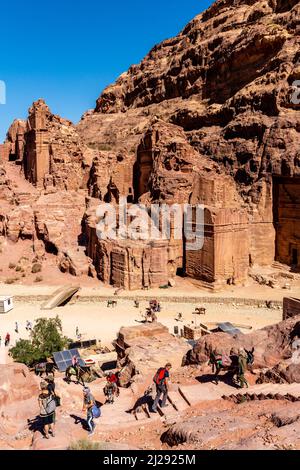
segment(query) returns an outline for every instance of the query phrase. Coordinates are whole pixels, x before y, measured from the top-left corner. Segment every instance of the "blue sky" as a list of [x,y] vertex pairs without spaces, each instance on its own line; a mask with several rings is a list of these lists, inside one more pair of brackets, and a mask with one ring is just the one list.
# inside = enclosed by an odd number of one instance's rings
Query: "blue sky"
[[86,110],[95,106],[95,101],[105,87],[112,82],[131,65],[140,61],[155,44],[175,35],[194,17],[210,5],[212,0],[135,0],[117,0],[110,2],[99,0],[78,1],[74,0],[52,0],[51,2],[15,0],[8,2],[1,2],[1,20],[0,37],[1,45],[0,80],[5,81],[7,94],[6,105],[0,105],[0,142],[4,139],[7,129],[14,118],[25,118],[29,107],[33,101],[41,97],[46,100],[52,111],[76,122]]

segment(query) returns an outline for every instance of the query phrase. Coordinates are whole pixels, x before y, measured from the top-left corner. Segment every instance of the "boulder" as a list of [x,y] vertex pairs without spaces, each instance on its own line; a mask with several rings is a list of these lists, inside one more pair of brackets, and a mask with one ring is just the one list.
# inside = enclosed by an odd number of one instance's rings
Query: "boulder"
[[[296,316],[273,325],[255,331],[249,334],[238,334],[233,336],[226,333],[214,333],[205,336],[198,340],[193,349],[188,352],[184,359],[184,364],[200,364],[209,360],[210,351],[218,351],[229,354],[232,349],[236,350],[240,347],[250,350],[254,347],[254,368],[272,367],[279,363],[282,359],[289,359],[292,355],[292,344],[293,338],[299,334],[300,326],[300,317]],[[292,368],[293,372],[296,373],[296,369]]]

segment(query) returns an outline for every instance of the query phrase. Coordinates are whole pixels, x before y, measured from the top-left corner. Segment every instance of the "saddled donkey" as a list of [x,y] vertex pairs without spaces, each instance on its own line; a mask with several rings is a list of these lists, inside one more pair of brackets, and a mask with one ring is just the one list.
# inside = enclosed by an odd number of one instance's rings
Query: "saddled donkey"
[[41,377],[45,374],[48,376],[50,374],[54,375],[56,368],[55,364],[51,362],[40,362],[42,363],[37,363],[33,368],[29,369],[32,370],[36,373],[35,374]]
[[83,378],[85,374],[85,372],[82,368],[78,366],[79,367],[68,366],[65,372],[65,379],[67,383],[70,383],[71,381],[71,377],[73,376],[77,377],[76,378],[77,383],[83,385],[81,386],[85,386],[85,383]]
[[[219,354],[211,350],[209,362],[212,366],[212,372],[215,373],[215,383],[218,384],[218,375],[222,370],[226,371],[232,375],[232,380],[234,380],[234,375],[238,376],[239,370],[239,356],[236,354],[232,354],[229,356],[223,354]],[[249,351],[245,349],[247,366],[251,371],[254,360],[254,347]]]

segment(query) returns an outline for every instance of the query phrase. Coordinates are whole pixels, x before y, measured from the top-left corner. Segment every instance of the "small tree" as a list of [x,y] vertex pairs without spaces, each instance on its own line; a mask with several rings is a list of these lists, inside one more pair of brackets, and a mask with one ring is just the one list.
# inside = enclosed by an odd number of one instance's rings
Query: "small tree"
[[69,340],[62,334],[62,323],[58,316],[53,319],[41,318],[37,319],[34,327],[31,333],[31,340],[26,340],[22,339],[18,340],[15,346],[9,350],[15,361],[23,363],[29,366],[36,362],[43,360],[51,356],[54,352],[59,351],[65,348]]
[[10,351],[11,355],[16,362],[24,363],[28,366],[32,365],[32,364],[40,359],[39,352],[35,350],[30,340],[27,340],[22,339],[18,340],[15,346],[10,349]]
[[34,327],[31,333],[32,344],[34,348],[40,352],[42,358],[46,358],[50,356],[55,352],[64,349],[67,344],[67,338],[62,335],[62,324],[60,319],[57,315],[54,319],[41,318],[37,319]]

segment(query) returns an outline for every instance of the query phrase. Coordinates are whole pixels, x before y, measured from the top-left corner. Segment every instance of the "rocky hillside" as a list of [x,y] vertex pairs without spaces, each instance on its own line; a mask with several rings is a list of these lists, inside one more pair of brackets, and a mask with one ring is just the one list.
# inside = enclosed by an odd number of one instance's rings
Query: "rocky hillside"
[[293,80],[300,79],[299,33],[300,29],[300,6],[298,0],[219,0],[206,11],[192,20],[179,35],[154,47],[139,65],[134,65],[112,85],[105,89],[98,99],[94,112],[87,113],[77,128],[84,138],[101,146],[127,145],[129,151],[134,151],[136,141],[147,127],[152,116],[169,121],[183,128],[190,143],[199,153],[199,159],[205,156],[214,161],[240,184],[249,188],[267,173],[292,175],[299,174],[299,106],[291,102]]
[[[186,274],[208,282],[222,282],[245,281],[250,263],[270,265],[274,259],[291,265],[291,245],[298,246],[299,237],[297,208],[299,192],[296,185],[289,191],[274,192],[273,177],[300,177],[300,106],[294,99],[294,81],[300,79],[300,2],[295,0],[218,0],[208,10],[196,17],[175,37],[155,46],[143,60],[118,78],[116,83],[106,88],[98,99],[94,110],[86,112],[77,126],[53,114],[41,99],[30,108],[27,122],[15,121],[10,129],[4,146],[0,146],[0,161],[13,160],[18,164],[26,179],[39,188],[39,198],[51,193],[50,199],[64,199],[63,190],[81,192],[82,207],[78,212],[81,216],[87,210],[81,226],[79,219],[69,244],[74,254],[79,241],[87,246],[86,253],[94,265],[95,270],[87,263],[84,272],[92,272],[103,280],[124,278],[110,263],[112,247],[99,246],[95,233],[95,206],[101,201],[118,203],[120,196],[126,196],[129,203],[138,200],[148,203],[155,201],[203,203],[209,208],[209,224],[229,227],[228,243],[220,239],[221,252],[217,242],[212,245],[208,242],[199,258],[186,257]],[[75,273],[78,259],[73,262],[65,248],[57,247],[57,235],[40,235],[42,222],[35,215],[32,221],[13,222],[15,233],[46,240],[63,258],[63,269]],[[151,266],[157,273],[157,285],[163,284],[183,266],[183,247],[178,245],[168,251],[167,266]],[[0,216],[0,236],[7,236],[9,231],[12,188],[5,183],[5,168],[2,168],[0,191],[8,208]],[[286,211],[292,208],[295,220],[276,235],[274,215],[280,196]],[[137,288],[153,276],[147,272],[140,276],[137,271],[137,280],[131,283]],[[146,265],[144,261],[133,250],[134,266]],[[235,245],[240,247],[238,252],[231,253],[230,249]],[[130,273],[134,268],[127,266],[120,269]],[[276,215],[286,221],[286,212]],[[18,215],[22,210],[22,204],[18,203]],[[223,253],[226,247],[228,253],[225,261]],[[34,226],[24,233],[23,227]]]

